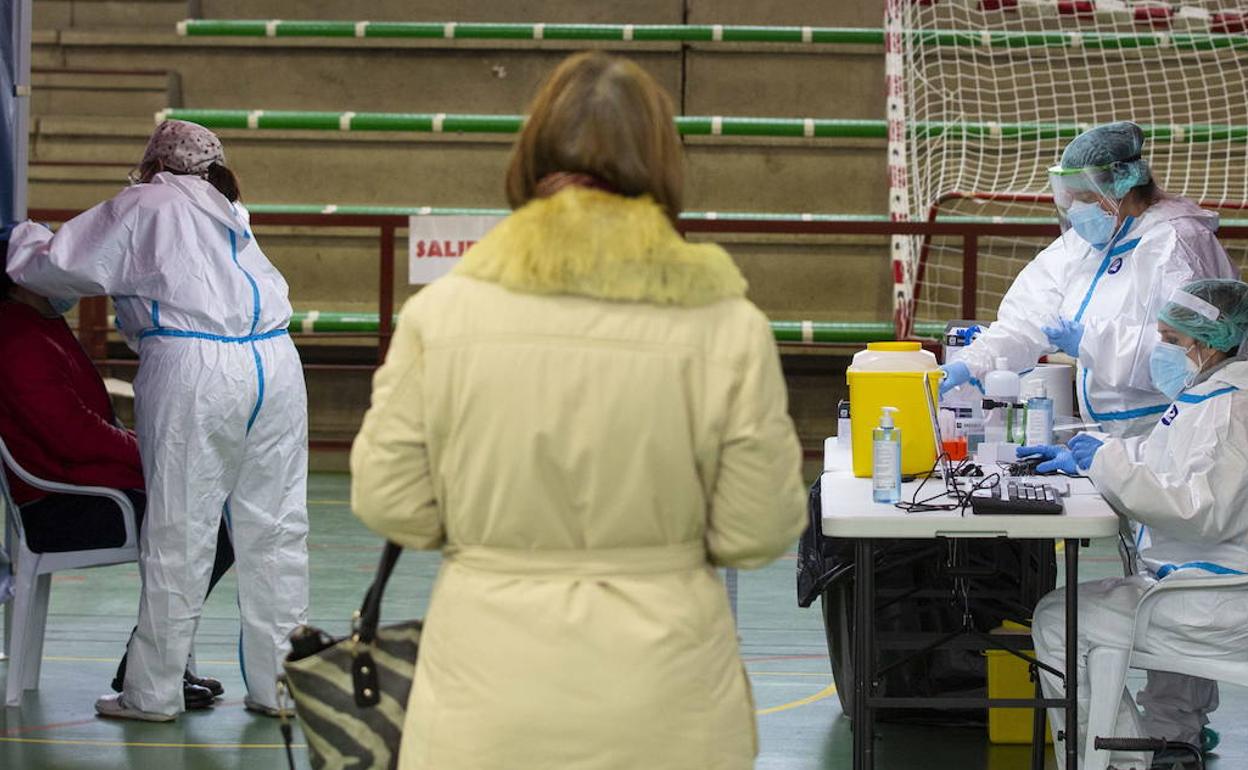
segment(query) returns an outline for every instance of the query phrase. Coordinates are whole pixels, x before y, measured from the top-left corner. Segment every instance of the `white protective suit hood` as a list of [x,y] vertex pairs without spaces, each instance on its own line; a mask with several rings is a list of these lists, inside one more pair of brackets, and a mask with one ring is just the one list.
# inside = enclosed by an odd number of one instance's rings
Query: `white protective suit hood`
[[195,207],[244,238],[250,238],[249,212],[240,204],[231,202],[207,181],[199,176],[161,172],[153,176],[149,183],[168,185],[174,187],[184,194]]
[[1140,217],[1141,222],[1149,225],[1160,222],[1171,222],[1182,219],[1190,220],[1194,224],[1212,233],[1216,233],[1220,218],[1218,213],[1201,207],[1194,202],[1185,198],[1168,195],[1164,195],[1161,199],[1149,207]]

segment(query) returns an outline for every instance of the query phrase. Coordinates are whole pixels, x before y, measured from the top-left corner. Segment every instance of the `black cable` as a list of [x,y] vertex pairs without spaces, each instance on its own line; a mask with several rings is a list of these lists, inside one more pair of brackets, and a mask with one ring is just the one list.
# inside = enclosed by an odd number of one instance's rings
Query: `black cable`
[[[951,477],[943,479],[945,483],[945,489],[937,494],[920,500],[919,497],[928,480],[938,475],[937,471],[942,460],[949,460],[946,453],[942,452],[937,456],[930,471],[925,474],[923,479],[913,493],[910,501],[901,501],[893,505],[907,513],[918,513],[936,511],[950,511],[964,508],[969,502],[969,498],[963,502],[963,494],[957,486],[955,478],[967,463],[965,458],[952,469]],[[947,499],[952,494],[956,502],[950,503],[935,503],[936,500]]]

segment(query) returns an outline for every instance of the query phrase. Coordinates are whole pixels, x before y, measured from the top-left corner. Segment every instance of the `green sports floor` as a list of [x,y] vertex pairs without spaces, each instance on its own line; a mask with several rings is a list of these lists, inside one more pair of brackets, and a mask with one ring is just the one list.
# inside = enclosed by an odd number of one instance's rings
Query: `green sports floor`
[[[232,572],[207,603],[196,647],[201,673],[222,679],[228,692],[212,711],[188,713],[169,725],[110,721],[94,717],[92,701],[106,690],[134,620],[139,582],[135,565],[123,566],[58,574],[54,578],[40,690],[27,694],[20,708],[0,709],[0,770],[60,770],[118,768],[145,770],[285,768],[277,721],[247,713],[242,706],[243,687],[237,665],[237,613]],[[761,748],[758,770],[820,770],[850,767],[851,732],[833,689],[818,607],[799,609],[795,602],[793,553],[764,570],[740,574],[741,647],[757,701]],[[343,634],[376,566],[381,544],[352,517],[347,506],[348,478],[340,474],[314,474],[310,482],[312,599],[311,622],[336,634]],[[877,769],[1016,770],[1027,768],[1028,746],[992,746],[981,729],[880,726]],[[1223,685],[1221,707],[1212,719],[1224,742],[1207,766],[1216,770],[1248,768],[1248,690]],[[403,556],[387,597],[385,619],[418,616],[423,612],[438,559],[437,554],[409,553]],[[1082,560],[1085,579],[1112,574],[1119,564],[1111,543],[1095,543]],[[309,767],[296,732],[298,766]]]

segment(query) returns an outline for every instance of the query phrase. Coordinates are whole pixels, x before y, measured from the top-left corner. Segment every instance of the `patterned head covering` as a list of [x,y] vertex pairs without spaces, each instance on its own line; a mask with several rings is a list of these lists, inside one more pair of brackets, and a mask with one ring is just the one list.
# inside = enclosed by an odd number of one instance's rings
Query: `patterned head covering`
[[224,152],[221,142],[213,132],[200,125],[180,120],[169,119],[159,124],[149,139],[142,161],[143,165],[159,159],[165,168],[175,172],[204,175],[212,163],[224,164]]

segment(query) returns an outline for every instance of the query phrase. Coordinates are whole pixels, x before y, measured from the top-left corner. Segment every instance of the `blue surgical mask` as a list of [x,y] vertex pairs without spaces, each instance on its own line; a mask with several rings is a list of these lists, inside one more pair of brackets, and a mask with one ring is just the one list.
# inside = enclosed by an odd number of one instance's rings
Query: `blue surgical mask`
[[1199,372],[1198,365],[1187,356],[1190,349],[1166,342],[1157,342],[1150,356],[1150,372],[1154,386],[1169,399],[1173,400],[1189,386]]
[[1077,234],[1097,248],[1102,248],[1110,241],[1117,227],[1117,217],[1101,208],[1098,204],[1079,201],[1074,201],[1065,216]]
[[49,297],[47,300],[53,311],[58,315],[62,316],[66,314],[74,308],[78,302],[78,298]]

